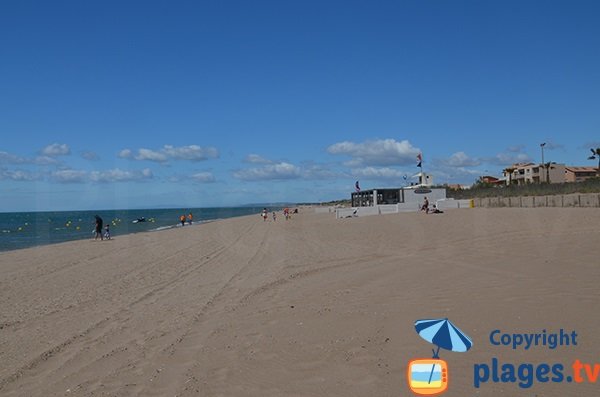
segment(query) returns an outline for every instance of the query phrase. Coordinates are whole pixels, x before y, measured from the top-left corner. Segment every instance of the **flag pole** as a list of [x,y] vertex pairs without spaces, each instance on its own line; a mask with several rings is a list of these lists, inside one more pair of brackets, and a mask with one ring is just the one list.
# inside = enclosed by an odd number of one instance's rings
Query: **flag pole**
[[420,169],[420,185],[424,185],[424,177],[422,164],[423,160],[422,157],[422,153],[419,153],[417,157],[418,161],[418,163],[417,165]]

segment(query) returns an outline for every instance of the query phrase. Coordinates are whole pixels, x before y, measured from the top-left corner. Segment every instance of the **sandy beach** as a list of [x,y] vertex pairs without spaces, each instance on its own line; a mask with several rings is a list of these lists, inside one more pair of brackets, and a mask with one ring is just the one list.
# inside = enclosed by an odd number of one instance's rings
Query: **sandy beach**
[[[474,388],[474,366],[497,359],[501,363],[563,363],[568,375],[572,361],[600,362],[600,318],[596,313],[600,298],[600,261],[598,257],[600,213],[597,209],[538,208],[534,209],[455,209],[439,215],[409,213],[336,220],[333,215],[317,215],[307,208],[290,221],[264,222],[256,215],[159,232],[122,236],[110,241],[80,241],[0,253],[0,396],[408,396],[406,369],[410,359],[431,357],[431,345],[417,335],[412,324],[420,318],[449,318],[473,339],[473,348],[465,353],[440,351],[451,371],[447,396],[538,396],[595,395],[599,384],[535,381],[527,390],[516,383],[488,381]],[[562,329],[578,332],[577,346],[535,346],[527,350],[491,345],[490,332],[497,329],[504,333],[553,333]]]

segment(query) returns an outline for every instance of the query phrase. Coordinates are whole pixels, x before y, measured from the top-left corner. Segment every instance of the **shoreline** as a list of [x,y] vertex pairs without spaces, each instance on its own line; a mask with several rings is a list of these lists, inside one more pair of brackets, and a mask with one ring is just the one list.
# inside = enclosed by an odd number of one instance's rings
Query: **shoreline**
[[[90,236],[89,230],[93,229],[93,222],[89,221],[95,214],[99,214],[104,220],[104,225],[109,225],[112,237],[151,231],[162,231],[181,226],[178,218],[181,213],[190,211],[172,210],[160,210],[149,210],[117,212],[112,211],[106,212],[97,211],[79,212],[62,212],[12,213],[0,218],[0,252],[8,252],[18,249],[43,246],[69,241],[80,241],[87,240]],[[195,215],[193,225],[202,224],[228,218],[256,214],[260,209],[249,207],[232,207],[230,208],[192,209]],[[132,221],[143,216],[148,221],[137,223]],[[186,227],[190,225],[186,221]]]

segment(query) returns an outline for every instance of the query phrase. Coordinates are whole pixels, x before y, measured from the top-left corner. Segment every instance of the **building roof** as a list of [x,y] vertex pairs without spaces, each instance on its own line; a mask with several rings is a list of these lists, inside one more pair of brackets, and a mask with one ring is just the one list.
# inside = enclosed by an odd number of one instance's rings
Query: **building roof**
[[565,169],[572,172],[597,172],[598,170],[599,169],[595,167],[583,166],[566,166]]

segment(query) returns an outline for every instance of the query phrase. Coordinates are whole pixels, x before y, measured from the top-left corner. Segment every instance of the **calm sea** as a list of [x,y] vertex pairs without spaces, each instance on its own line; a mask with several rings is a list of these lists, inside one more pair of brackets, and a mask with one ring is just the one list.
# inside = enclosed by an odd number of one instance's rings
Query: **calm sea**
[[[56,243],[67,241],[92,238],[95,221],[94,215],[98,215],[103,219],[104,225],[109,224],[112,237],[125,234],[149,231],[159,231],[179,226],[179,217],[192,211],[194,224],[215,220],[254,214],[258,214],[262,211],[262,207],[236,207],[230,208],[163,209],[86,211],[58,212],[38,212],[0,213],[0,251],[4,251]],[[145,222],[133,222],[143,217]]]

